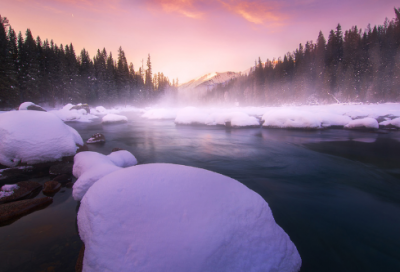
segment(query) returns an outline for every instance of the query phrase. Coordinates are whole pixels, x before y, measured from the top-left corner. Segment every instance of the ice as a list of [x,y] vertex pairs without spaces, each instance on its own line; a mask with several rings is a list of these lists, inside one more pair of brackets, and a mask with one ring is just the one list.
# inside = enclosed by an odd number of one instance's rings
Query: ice
[[102,118],[102,123],[112,123],[127,122],[128,120],[129,119],[125,116],[114,114],[111,113],[106,115]]
[[60,118],[61,120],[66,121],[88,122],[90,122],[94,119],[99,118],[96,115],[88,113],[85,109],[75,110],[77,109],[70,109],[75,105],[71,104],[66,104],[62,109],[49,111],[53,114]]
[[77,148],[76,144],[83,145],[83,141],[78,132],[64,123],[57,117],[51,113],[38,111],[23,111],[11,111],[0,115],[0,164],[11,167],[15,166],[20,162],[24,162],[31,164],[42,162],[58,160],[65,156],[75,155]]
[[217,271],[299,271],[301,264],[299,253],[287,234],[277,225],[268,205],[262,197],[236,180],[207,170],[179,165],[167,164],[147,164],[122,169],[111,173],[102,178],[93,185],[82,199],[78,214],[78,227],[80,236],[85,245],[85,251],[82,271]]
[[378,129],[379,127],[379,125],[376,119],[368,117],[366,118],[358,119],[350,121],[345,127],[346,128],[352,129],[357,128],[365,128]]
[[138,160],[129,152],[125,150],[120,150],[107,155],[100,154],[100,153],[88,151],[79,153],[74,157],[73,174],[77,179],[73,186],[73,198],[78,201],[82,199],[82,198],[90,187],[101,178],[106,175],[123,168],[136,165]]

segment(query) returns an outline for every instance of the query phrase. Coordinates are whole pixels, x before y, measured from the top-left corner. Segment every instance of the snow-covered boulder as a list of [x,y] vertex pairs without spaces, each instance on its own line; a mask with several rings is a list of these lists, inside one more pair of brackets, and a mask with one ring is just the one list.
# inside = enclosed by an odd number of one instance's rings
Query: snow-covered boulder
[[114,114],[106,114],[102,119],[102,123],[120,123],[127,122],[128,120],[128,118],[126,116]]
[[78,215],[78,226],[80,236],[85,245],[83,271],[211,271],[299,271],[301,264],[299,253],[287,234],[276,224],[269,206],[261,196],[234,179],[203,169],[171,164],[146,164],[118,170],[107,175],[93,185],[82,199]]
[[58,117],[62,120],[67,122],[69,121],[86,122],[90,122],[94,119],[98,118],[98,117],[92,114],[88,113],[86,109],[82,108],[75,108],[74,110],[75,105],[71,104],[66,104],[62,109],[49,111]]
[[23,103],[19,106],[18,110],[31,110],[42,111],[46,112],[46,110],[42,108],[42,107],[31,102],[25,102]]
[[83,145],[83,140],[77,131],[64,123],[54,115],[50,113],[38,111],[23,111],[12,111],[0,115],[0,164],[11,167],[15,166],[20,162],[24,162],[31,164],[49,161],[54,161],[60,159],[65,156],[70,156],[75,154],[77,149],[77,144]]
[[363,129],[361,128],[370,129],[378,129],[379,127],[379,125],[376,119],[368,117],[366,118],[358,119],[350,121],[345,127],[345,128],[350,129]]
[[400,117],[390,120],[382,121],[382,122],[378,124],[385,127],[393,127],[400,128]]
[[85,194],[90,187],[101,178],[108,174],[121,169],[122,168],[136,165],[138,160],[129,152],[125,150],[120,150],[107,155],[105,155],[95,152],[88,151],[79,153],[74,157],[73,174],[77,179],[73,186],[73,198],[78,201],[82,199]]

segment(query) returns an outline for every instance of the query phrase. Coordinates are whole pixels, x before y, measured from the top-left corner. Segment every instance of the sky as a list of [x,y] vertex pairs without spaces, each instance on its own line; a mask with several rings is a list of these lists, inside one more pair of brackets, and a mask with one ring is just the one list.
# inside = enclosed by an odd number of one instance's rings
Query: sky
[[395,17],[393,7],[400,7],[398,0],[287,0],[280,1],[260,0],[74,0],[1,0],[0,15],[7,18],[14,29],[23,33],[29,28],[34,36],[39,36],[43,39],[53,39],[56,44],[73,44],[77,56],[84,47],[93,58],[98,49],[106,48],[107,52],[112,52],[115,59],[119,46],[124,50],[128,61],[133,63],[136,71],[143,63],[145,68],[148,54],[150,53],[153,72],[163,72],[170,80],[178,78],[180,84],[212,72],[243,71],[254,65],[254,61],[260,57],[262,61],[280,57],[295,50],[299,44],[311,40],[315,41],[320,30],[328,40],[330,30],[335,28],[339,22],[345,31],[355,25],[364,30],[369,25],[382,25],[386,17],[390,19]]

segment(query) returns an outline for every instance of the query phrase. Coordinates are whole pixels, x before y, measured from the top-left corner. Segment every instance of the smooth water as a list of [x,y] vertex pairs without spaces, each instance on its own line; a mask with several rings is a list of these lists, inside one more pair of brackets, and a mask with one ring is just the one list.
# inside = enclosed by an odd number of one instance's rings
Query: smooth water
[[[317,131],[284,130],[256,128],[246,129],[228,129],[224,127],[192,126],[177,126],[170,120],[142,120],[137,113],[128,113],[129,123],[102,126],[98,120],[92,123],[70,123],[81,135],[85,141],[97,131],[105,135],[107,142],[101,145],[90,145],[90,150],[107,154],[116,147],[128,150],[136,156],[140,164],[159,162],[181,164],[203,168],[226,175],[238,180],[261,195],[268,203],[278,224],[286,231],[298,249],[303,261],[302,271],[400,271],[400,131],[392,131],[386,134],[334,129]],[[7,261],[0,261],[0,269],[5,264],[6,268],[0,271],[73,271],[81,244],[76,228],[76,213],[79,205],[71,198],[71,189],[63,189],[64,192],[55,195],[53,204],[43,210],[32,213],[7,226],[0,227],[0,256]]]

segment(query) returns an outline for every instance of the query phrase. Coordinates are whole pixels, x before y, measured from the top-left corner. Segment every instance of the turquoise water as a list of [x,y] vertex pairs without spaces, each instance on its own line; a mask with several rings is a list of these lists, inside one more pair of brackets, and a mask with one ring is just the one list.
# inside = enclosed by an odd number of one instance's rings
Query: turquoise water
[[[136,156],[140,164],[158,162],[174,163],[204,168],[235,178],[262,196],[270,205],[276,221],[289,235],[297,247],[303,260],[302,271],[400,271],[400,131],[394,131],[386,134],[339,130],[306,131],[266,129],[227,129],[223,127],[190,126],[176,126],[172,120],[154,121],[141,119],[136,113],[128,113],[128,124],[102,125],[97,121],[88,124],[70,123],[86,140],[95,133],[99,132],[105,135],[107,142],[102,145],[91,145],[90,150],[108,154],[115,147],[127,149]],[[55,195],[53,205],[24,217],[8,226],[0,227],[0,256],[7,256],[7,271],[73,271],[81,244],[76,227],[76,213],[79,205],[71,198],[71,189],[63,188],[64,192]],[[19,260],[14,256],[22,256]]]

